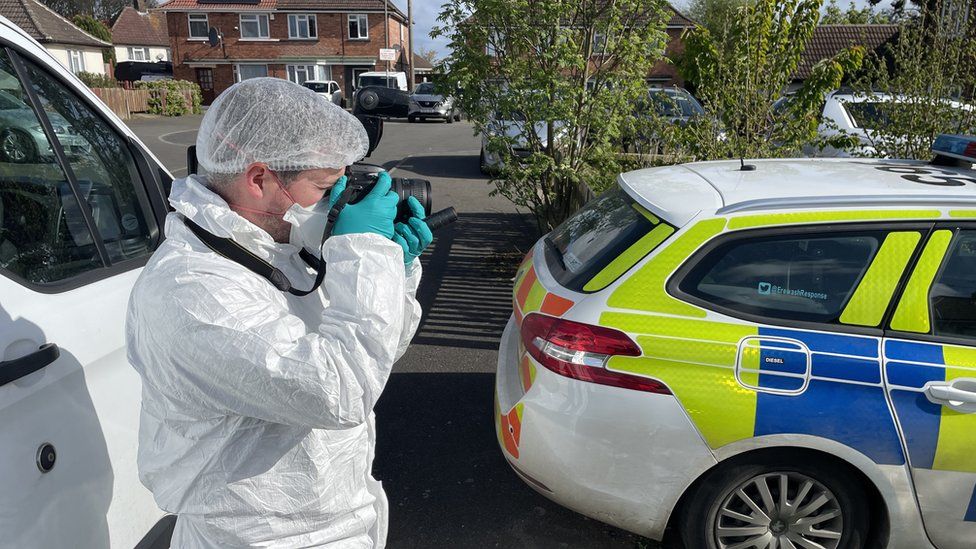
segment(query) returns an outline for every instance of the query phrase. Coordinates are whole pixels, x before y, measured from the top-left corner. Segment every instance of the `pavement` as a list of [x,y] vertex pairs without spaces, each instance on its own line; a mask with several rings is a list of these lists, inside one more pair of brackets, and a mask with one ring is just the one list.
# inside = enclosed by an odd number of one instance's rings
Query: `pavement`
[[[422,259],[424,274],[418,296],[425,313],[411,348],[397,364],[376,409],[378,437],[374,474],[387,492],[391,510],[388,544],[393,549],[456,547],[473,548],[654,548],[654,543],[563,508],[537,494],[512,472],[498,448],[493,419],[494,376],[499,338],[511,312],[512,277],[522,257],[539,235],[533,220],[501,196],[489,196],[493,187],[479,171],[480,140],[469,123],[418,122],[387,121],[381,144],[367,162],[385,167],[394,177],[421,178],[432,181],[434,211],[453,205],[459,212],[459,222],[440,231]],[[186,175],[186,146],[194,143],[200,115],[175,118],[136,118],[128,123],[143,141],[177,177]]]

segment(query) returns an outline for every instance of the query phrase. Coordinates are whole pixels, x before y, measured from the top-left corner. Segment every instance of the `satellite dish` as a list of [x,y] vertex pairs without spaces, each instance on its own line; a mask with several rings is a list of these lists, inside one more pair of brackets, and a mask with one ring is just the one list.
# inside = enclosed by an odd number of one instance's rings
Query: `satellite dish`
[[208,41],[211,47],[216,47],[220,44],[222,39],[222,35],[219,30],[215,27],[210,27],[208,37]]

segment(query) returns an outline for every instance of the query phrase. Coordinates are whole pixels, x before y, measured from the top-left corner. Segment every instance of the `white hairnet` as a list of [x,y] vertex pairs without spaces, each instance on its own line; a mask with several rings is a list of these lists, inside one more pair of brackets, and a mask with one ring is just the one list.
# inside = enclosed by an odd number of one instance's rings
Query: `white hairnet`
[[252,162],[264,162],[273,170],[294,171],[323,168],[343,168],[363,158],[368,150],[368,135],[358,119],[307,88],[283,79],[266,77],[245,80],[229,88],[216,99],[203,118],[196,142],[198,163],[206,173],[229,174],[242,173]]

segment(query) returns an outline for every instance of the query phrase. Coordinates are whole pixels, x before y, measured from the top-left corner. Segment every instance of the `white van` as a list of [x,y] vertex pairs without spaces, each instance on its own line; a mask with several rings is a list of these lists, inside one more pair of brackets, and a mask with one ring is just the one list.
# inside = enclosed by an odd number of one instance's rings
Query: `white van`
[[376,72],[366,72],[359,74],[358,79],[356,84],[358,89],[369,86],[377,86],[397,89],[403,91],[407,91],[407,78],[405,72],[393,72],[380,71]]
[[138,547],[166,546],[174,517],[165,517],[138,478],[136,461],[141,395],[140,378],[126,360],[124,317],[132,285],[162,238],[171,175],[115,114],[32,38],[8,20],[0,16],[0,80],[4,93],[0,111],[0,530],[2,547]]

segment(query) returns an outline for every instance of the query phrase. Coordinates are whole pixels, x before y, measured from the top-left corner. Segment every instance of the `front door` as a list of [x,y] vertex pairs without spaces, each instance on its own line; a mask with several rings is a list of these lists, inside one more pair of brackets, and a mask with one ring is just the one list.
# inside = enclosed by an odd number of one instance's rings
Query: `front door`
[[211,68],[196,68],[196,79],[201,89],[202,97],[202,103],[205,105],[210,105],[215,98],[214,88],[213,69]]
[[927,533],[939,549],[971,548],[976,537],[976,226],[946,225],[932,233],[893,315],[884,345],[886,382],[908,451],[915,488]]
[[154,211],[147,193],[146,181],[158,186],[141,158],[137,162],[127,138],[61,80],[24,57],[16,71],[6,50],[0,50],[0,77],[8,84],[0,94],[6,115],[0,122],[0,488],[0,545],[7,547],[133,547],[163,515],[138,479],[136,461],[141,392],[140,378],[126,360],[124,318],[131,287],[161,236],[161,201]]

